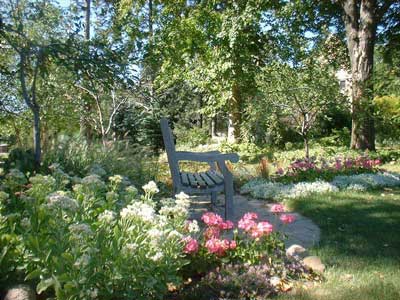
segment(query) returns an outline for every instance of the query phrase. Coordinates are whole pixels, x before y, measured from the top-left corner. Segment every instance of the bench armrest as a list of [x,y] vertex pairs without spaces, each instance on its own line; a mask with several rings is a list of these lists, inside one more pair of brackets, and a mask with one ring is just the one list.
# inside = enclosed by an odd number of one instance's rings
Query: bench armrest
[[211,162],[224,161],[228,160],[234,163],[239,161],[239,156],[235,153],[224,154],[217,151],[205,152],[195,152],[177,151],[176,153],[176,157],[178,161],[185,160],[190,161],[207,162]]

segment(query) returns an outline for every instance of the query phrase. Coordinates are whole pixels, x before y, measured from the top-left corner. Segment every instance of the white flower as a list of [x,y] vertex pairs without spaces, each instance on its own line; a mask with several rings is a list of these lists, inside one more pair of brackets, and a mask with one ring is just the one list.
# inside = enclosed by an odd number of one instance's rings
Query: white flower
[[98,290],[99,289],[95,288],[90,290],[90,294],[89,294],[92,299],[96,299],[98,296]]
[[155,239],[159,239],[163,234],[163,232],[156,228],[151,228],[153,229],[150,229],[147,233],[150,238]]
[[182,240],[183,235],[177,231],[175,230],[173,230],[169,232],[168,237],[169,239],[173,239],[175,238],[180,240],[181,238]]
[[191,233],[195,233],[200,231],[199,226],[197,220],[193,220],[188,223],[188,231]]
[[93,174],[83,178],[81,182],[82,182],[83,185],[95,187],[93,188],[97,189],[105,189],[105,184],[101,179],[99,175]]
[[190,207],[190,197],[186,194],[182,192],[178,193],[180,194],[175,195],[176,200],[175,201],[176,205],[180,206],[187,209]]
[[21,226],[26,229],[30,228],[31,226],[31,224],[30,219],[29,219],[25,217],[25,219],[24,217],[21,221]]
[[138,247],[139,246],[135,243],[127,243],[125,246],[125,251],[130,252],[134,252]]
[[65,192],[61,191],[57,191],[57,192],[50,194],[47,198],[47,207],[51,209],[55,209],[57,208],[65,210],[69,210],[74,212],[78,210],[79,206],[77,201],[67,196]]
[[154,255],[151,257],[149,258],[152,260],[156,262],[162,259],[164,255],[163,254],[163,253],[159,251],[160,252],[158,252]]
[[78,258],[74,264],[74,267],[78,269],[83,268],[81,267],[85,267],[89,264],[90,260],[90,256],[86,254],[83,254],[82,256]]
[[146,184],[147,185],[142,186],[142,188],[145,192],[146,193],[154,194],[159,192],[159,190],[155,182],[153,181],[151,181]]
[[114,221],[116,217],[116,213],[112,211],[108,210],[106,210],[98,216],[98,220],[101,222],[108,223],[110,223]]
[[139,202],[135,202],[130,205],[129,205],[121,210],[120,215],[122,219],[130,218],[134,218],[136,217],[141,219],[144,221],[150,222],[154,220],[155,213],[153,207],[145,203]]

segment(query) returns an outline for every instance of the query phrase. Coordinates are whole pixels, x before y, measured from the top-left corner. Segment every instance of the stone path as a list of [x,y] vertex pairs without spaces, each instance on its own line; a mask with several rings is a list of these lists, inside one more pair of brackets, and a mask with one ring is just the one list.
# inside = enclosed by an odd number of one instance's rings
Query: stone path
[[[273,224],[278,223],[278,227],[275,226],[278,230],[287,233],[288,239],[285,244],[287,248],[294,244],[298,244],[306,248],[308,248],[318,244],[320,237],[320,228],[309,219],[297,213],[293,213],[296,217],[295,222],[287,225],[282,225],[280,221],[275,222],[275,216],[269,211],[272,204],[262,200],[259,200],[243,196],[244,195],[234,194],[235,212],[234,220],[235,224],[246,212],[256,212],[259,216],[259,220],[267,220]],[[211,210],[210,197],[202,196],[193,197],[190,217],[193,219],[199,219],[204,212]],[[222,216],[224,215],[224,208],[222,205],[218,205],[214,211]],[[222,194],[218,196],[218,203],[224,203],[224,195]]]

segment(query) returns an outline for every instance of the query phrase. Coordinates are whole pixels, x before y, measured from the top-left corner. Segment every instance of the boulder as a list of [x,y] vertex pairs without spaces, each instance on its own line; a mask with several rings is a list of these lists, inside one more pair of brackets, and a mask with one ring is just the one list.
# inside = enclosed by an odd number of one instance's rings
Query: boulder
[[306,249],[299,245],[295,244],[291,246],[286,250],[286,254],[287,258],[292,259],[296,259],[300,260],[303,259],[309,255]]
[[29,286],[27,285],[21,284],[12,287],[6,291],[5,295],[4,300],[36,300],[36,294],[34,290]]
[[322,273],[324,271],[325,267],[324,263],[323,265],[320,258],[316,256],[309,256],[305,258],[304,257],[303,262],[304,264],[307,269],[311,269],[316,272]]

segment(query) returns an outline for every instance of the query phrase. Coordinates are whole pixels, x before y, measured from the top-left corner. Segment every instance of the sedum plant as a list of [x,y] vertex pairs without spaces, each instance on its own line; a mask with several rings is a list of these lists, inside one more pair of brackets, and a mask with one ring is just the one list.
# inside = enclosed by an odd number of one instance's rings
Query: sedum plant
[[[18,207],[13,207],[15,231],[19,239],[21,253],[18,267],[25,275],[25,280],[37,282],[37,293],[54,294],[57,299],[161,299],[167,293],[169,284],[178,285],[181,280],[177,273],[188,261],[184,258],[182,235],[188,211],[188,198],[184,195],[178,195],[176,199],[167,199],[157,206],[153,198],[158,191],[157,186],[152,182],[143,187],[145,194],[140,196],[135,188],[123,177],[115,175],[106,182],[102,180],[100,176],[93,174],[83,178],[71,187],[72,180],[65,178],[60,170],[54,170],[57,177],[37,175],[30,178],[24,190],[15,196],[14,202],[18,203]],[[5,222],[9,219],[2,216],[0,230],[11,231]],[[8,196],[2,194],[4,199],[8,201]],[[20,186],[19,180],[14,186]],[[69,184],[71,188],[65,188]]]

